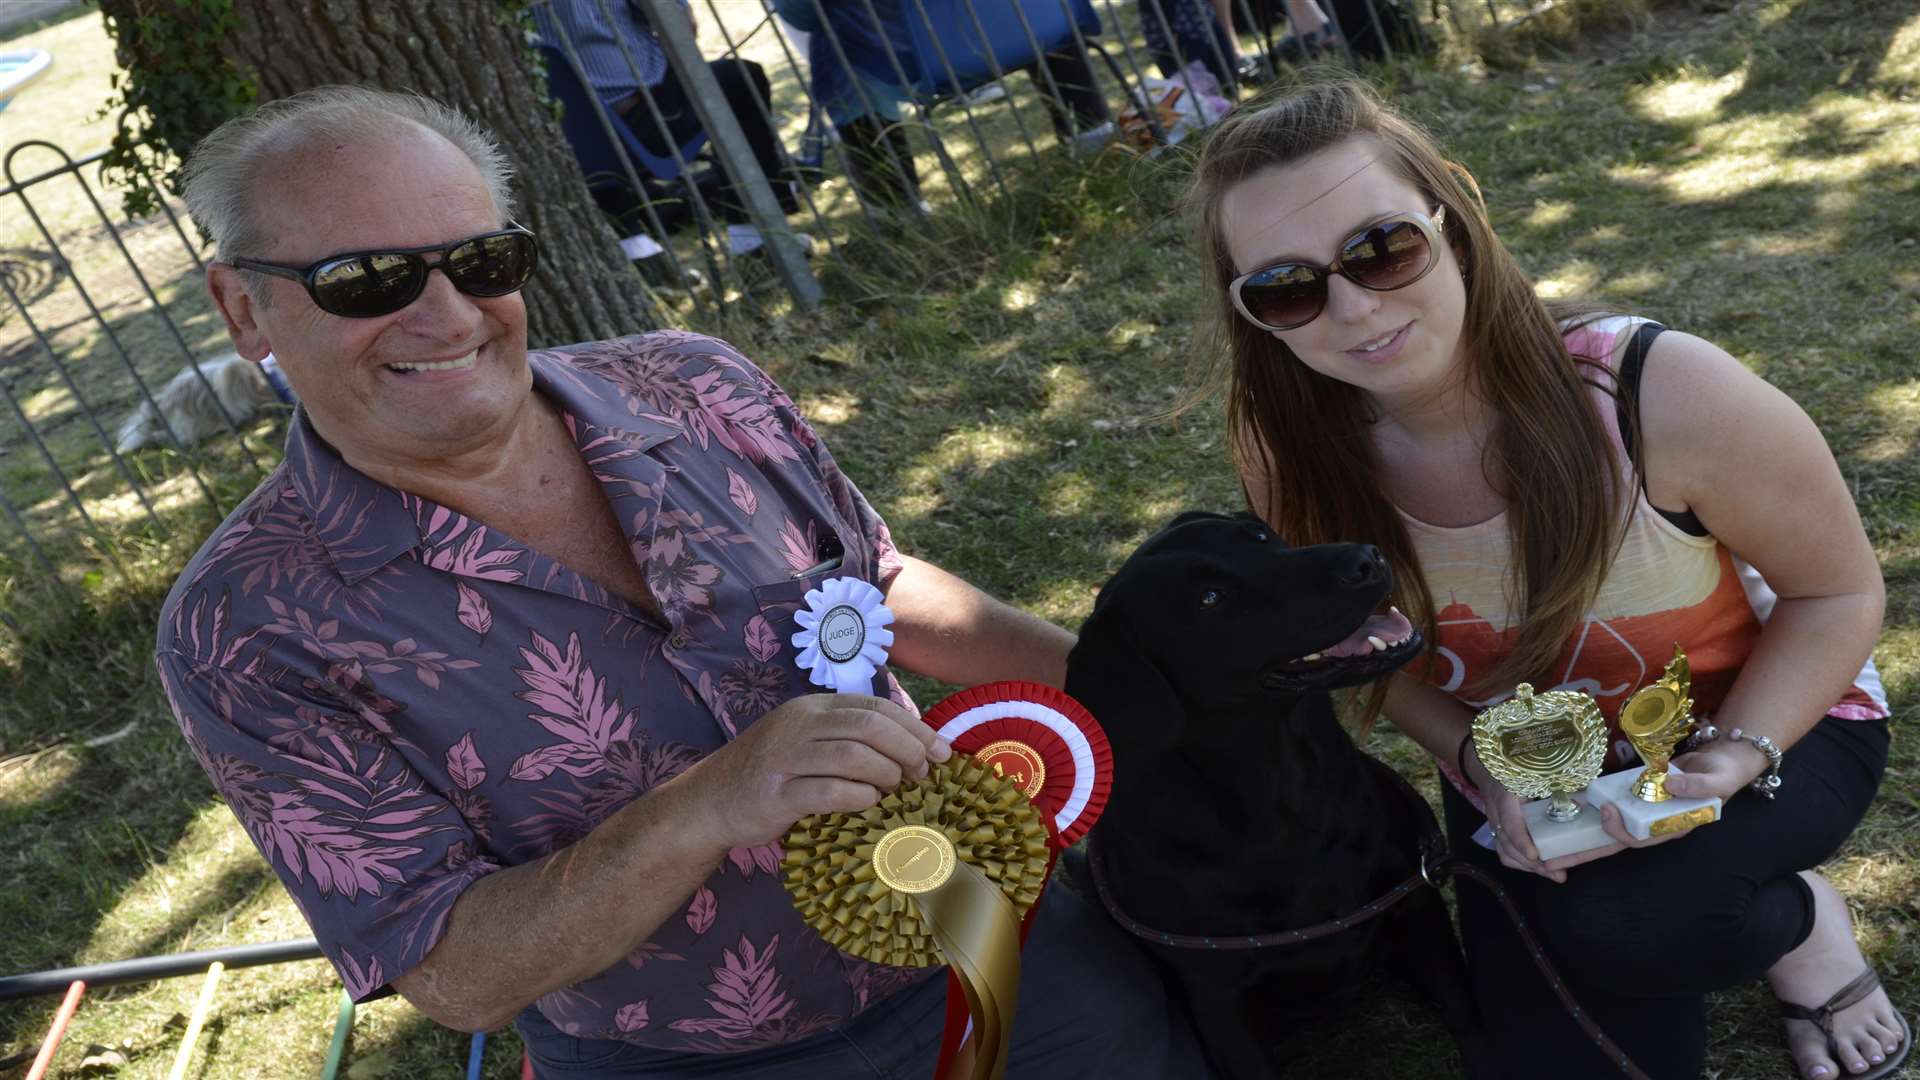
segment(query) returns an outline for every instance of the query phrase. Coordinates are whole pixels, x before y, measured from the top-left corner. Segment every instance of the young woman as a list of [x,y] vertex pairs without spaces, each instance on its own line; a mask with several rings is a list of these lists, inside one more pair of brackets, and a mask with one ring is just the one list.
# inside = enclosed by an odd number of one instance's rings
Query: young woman
[[[1704,994],[1765,975],[1782,1004],[1796,1071],[1813,1080],[1884,1074],[1906,1055],[1908,1028],[1862,960],[1842,897],[1812,869],[1839,848],[1867,809],[1886,763],[1888,709],[1869,655],[1880,627],[1884,594],[1876,559],[1830,451],[1803,411],[1713,344],[1633,317],[1549,312],[1491,229],[1476,183],[1425,135],[1354,82],[1317,83],[1236,111],[1208,139],[1191,194],[1229,375],[1229,419],[1242,481],[1253,507],[1293,544],[1362,539],[1379,545],[1395,568],[1397,600],[1427,635],[1431,650],[1382,689],[1386,717],[1440,760],[1452,848],[1501,875],[1584,1009],[1652,1077],[1698,1077],[1706,1043]],[[1608,847],[1543,863],[1526,828],[1519,799],[1488,775],[1466,736],[1474,714],[1523,683],[1592,692],[1611,721],[1627,694],[1657,677],[1678,641],[1691,659],[1696,710],[1724,733],[1677,758],[1674,793],[1726,799],[1723,821],[1676,836],[1636,842],[1607,810]],[[1464,884],[1459,903],[1476,989],[1511,1076],[1618,1076],[1545,985],[1508,921],[1483,890]],[[1610,730],[1609,772],[1634,763],[1617,727]]]

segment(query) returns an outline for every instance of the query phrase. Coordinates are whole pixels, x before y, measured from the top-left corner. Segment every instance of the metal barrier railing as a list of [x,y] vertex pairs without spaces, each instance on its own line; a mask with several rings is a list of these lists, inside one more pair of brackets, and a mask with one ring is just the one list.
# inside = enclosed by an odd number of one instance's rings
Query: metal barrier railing
[[[221,977],[227,970],[323,958],[317,940],[308,938],[269,943],[237,946],[51,970],[14,976],[0,976],[0,1001],[64,994],[24,1080],[41,1080],[46,1075],[88,990],[197,974],[202,974],[202,986],[175,1052],[168,1080],[183,1080],[193,1060],[200,1034],[210,1016]],[[352,996],[343,989],[321,1074],[321,1080],[334,1080],[340,1069],[358,1010]],[[472,1033],[467,1050],[465,1076],[470,1080],[479,1080],[488,1034],[483,1031]],[[522,1055],[521,1076],[526,1080],[533,1076],[530,1060]]]
[[[243,426],[214,393],[203,366],[209,355],[190,346],[175,314],[180,301],[163,301],[150,273],[195,274],[204,267],[171,205],[164,206],[163,219],[130,225],[109,215],[85,172],[102,162],[104,151],[76,160],[60,146],[31,139],[11,147],[0,161],[0,205],[18,204],[39,240],[37,254],[48,268],[42,296],[60,295],[62,310],[53,326],[36,317],[34,297],[23,296],[13,274],[0,273],[0,325],[11,323],[18,329],[0,339],[0,356],[14,361],[0,385],[6,408],[0,427],[0,451],[30,448],[56,495],[24,503],[0,490],[0,572],[6,571],[9,551],[24,552],[33,573],[0,573],[68,603],[76,598],[64,560],[81,536],[91,550],[86,563],[101,562],[124,576],[120,546],[131,533],[166,538],[176,530],[157,505],[167,488],[185,485],[188,501],[204,506],[207,525],[231,508],[209,479],[208,463],[195,448],[184,444],[156,400],[156,386],[177,362],[205,387],[212,410],[232,440],[239,466],[255,478],[266,475],[260,459],[246,443]],[[133,403],[148,407],[161,436],[182,448],[162,459],[136,462],[121,452],[108,429],[131,393]],[[133,500],[132,523],[109,529],[82,491],[82,477],[104,466],[117,478],[117,495]],[[61,182],[83,197],[79,216],[56,224],[43,213],[43,198]],[[132,292],[134,313],[113,317],[96,287],[98,279],[118,277],[117,296]],[[60,238],[91,229],[87,256],[71,255]],[[145,316],[148,347],[130,345],[124,332]],[[23,167],[32,155],[55,158],[55,164],[24,175]],[[80,424],[83,437],[53,437],[69,421]],[[127,241],[134,230],[143,234],[139,258]],[[16,622],[0,600],[0,622]],[[92,356],[103,348],[110,365],[104,367]],[[65,398],[65,408],[48,407],[47,398]]]

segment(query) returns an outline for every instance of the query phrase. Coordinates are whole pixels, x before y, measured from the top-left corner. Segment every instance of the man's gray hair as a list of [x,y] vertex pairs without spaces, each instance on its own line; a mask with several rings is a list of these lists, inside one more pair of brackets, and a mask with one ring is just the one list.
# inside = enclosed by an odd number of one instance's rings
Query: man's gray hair
[[269,160],[315,139],[368,140],[393,135],[403,122],[412,122],[447,139],[473,162],[503,218],[512,216],[511,169],[492,133],[458,111],[417,93],[393,93],[361,86],[322,86],[267,103],[250,114],[227,121],[195,145],[182,172],[183,195],[192,216],[216,244],[216,258],[260,257],[267,241],[256,204],[256,175]]

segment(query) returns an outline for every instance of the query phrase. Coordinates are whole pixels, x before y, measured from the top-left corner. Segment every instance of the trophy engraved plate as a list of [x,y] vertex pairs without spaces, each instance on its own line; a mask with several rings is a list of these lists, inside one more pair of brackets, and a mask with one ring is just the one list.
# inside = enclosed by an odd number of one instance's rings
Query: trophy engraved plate
[[1683,650],[1677,644],[1672,659],[1657,681],[1633,693],[1623,705],[1617,718],[1620,728],[1645,764],[1642,769],[1605,777],[1595,784],[1593,794],[1597,802],[1615,804],[1629,833],[1641,839],[1676,833],[1719,819],[1721,800],[1677,797],[1668,791],[1667,782],[1675,749],[1693,730],[1690,666]]
[[1532,801],[1526,807],[1526,824],[1542,860],[1596,848],[1610,842],[1597,812],[1583,812],[1583,792],[1601,771],[1607,747],[1607,726],[1596,702],[1587,694],[1575,691],[1552,691],[1536,694],[1529,683],[1517,686],[1514,698],[1479,713],[1472,726],[1475,750],[1489,773],[1512,793]]
[[1510,760],[1522,759],[1531,761],[1556,762],[1571,751],[1577,750],[1580,731],[1570,722],[1549,720],[1517,730],[1505,732],[1499,736],[1502,754]]
[[1656,820],[1649,827],[1650,836],[1659,836],[1686,831],[1698,825],[1710,823],[1718,819],[1716,807],[1700,807]]

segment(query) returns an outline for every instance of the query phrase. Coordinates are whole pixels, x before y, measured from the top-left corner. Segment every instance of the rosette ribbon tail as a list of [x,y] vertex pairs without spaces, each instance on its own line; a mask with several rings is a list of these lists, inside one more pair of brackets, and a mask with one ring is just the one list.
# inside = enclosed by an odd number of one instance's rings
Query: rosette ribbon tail
[[[973,1024],[971,1068],[963,1075],[971,1080],[996,1080],[1004,1074],[1018,995],[1020,976],[1020,920],[1000,889],[975,867],[961,861],[945,885],[914,897],[934,940],[964,992]],[[944,1062],[939,1076],[957,1077]]]
[[967,1005],[961,1023],[972,1023],[971,1058],[949,1052],[962,1049],[958,1036],[943,1045],[936,1075],[942,1080],[997,1080],[1004,1071],[1018,993],[1022,920],[1038,900],[1052,856],[1049,830],[1038,809],[1018,787],[973,758],[957,755],[883,796],[877,805],[856,813],[813,814],[795,823],[784,844],[785,883],[802,918],[832,946],[875,963],[920,967],[947,965]]

